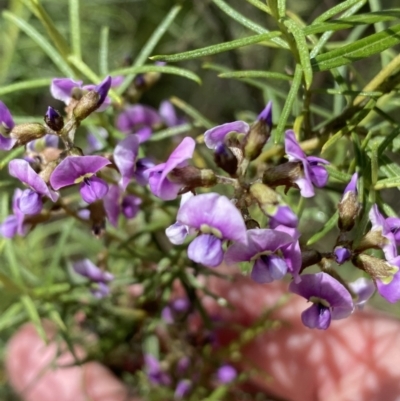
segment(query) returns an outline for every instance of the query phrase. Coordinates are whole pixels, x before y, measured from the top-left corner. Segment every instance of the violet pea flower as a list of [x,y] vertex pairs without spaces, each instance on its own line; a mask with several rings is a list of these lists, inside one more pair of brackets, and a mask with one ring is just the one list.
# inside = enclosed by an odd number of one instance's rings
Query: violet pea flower
[[136,161],[139,149],[139,136],[130,134],[126,138],[119,142],[115,148],[113,153],[114,161],[121,175],[119,183],[124,192],[134,174],[136,167]]
[[195,196],[187,200],[180,208],[177,215],[177,221],[184,225],[199,231],[200,235],[195,238],[190,244],[188,248],[188,257],[195,262],[200,263],[209,267],[216,267],[221,263],[224,257],[224,252],[222,246],[223,241],[227,240],[247,243],[246,228],[242,215],[227,197],[214,193],[208,193]]
[[290,162],[301,162],[303,167],[303,176],[298,177],[295,181],[300,190],[301,195],[304,197],[311,197],[315,195],[313,185],[320,188],[326,185],[328,178],[328,174],[323,165],[330,163],[327,160],[312,156],[307,157],[301,148],[296,139],[294,131],[288,130],[285,135],[285,151]]
[[250,277],[255,281],[262,284],[281,279],[288,272],[288,259],[302,257],[296,253],[283,255],[283,248],[287,245],[291,244],[296,240],[288,234],[277,230],[267,229],[251,229],[247,231],[247,244],[239,243],[235,243],[226,251],[225,260],[228,264],[232,264],[245,261],[252,261],[254,262]]
[[147,354],[144,356],[146,372],[149,380],[152,384],[156,385],[160,385],[167,386],[171,384],[171,379],[168,374],[163,371],[161,367],[160,363],[152,354]]
[[27,228],[24,224],[24,215],[18,207],[20,198],[21,198],[23,192],[20,188],[16,188],[13,195],[12,206],[13,214],[8,216],[0,225],[0,233],[3,237],[8,238],[12,238],[16,235],[24,236],[26,234]]
[[204,133],[204,141],[206,145],[209,149],[216,149],[219,144],[224,141],[225,137],[231,132],[235,132],[241,134],[247,134],[250,130],[250,125],[242,120],[226,123],[212,128],[208,130]]
[[0,101],[0,150],[11,150],[17,141],[17,140],[8,136],[12,129],[14,128],[15,124],[12,117],[10,112],[3,102]]
[[50,177],[50,183],[53,188],[57,190],[64,187],[76,184],[80,184],[80,192],[83,200],[88,203],[91,203],[104,197],[108,191],[108,186],[106,182],[96,176],[95,174],[111,162],[105,157],[93,155],[89,155],[87,156],[67,156],[54,170]]
[[355,301],[355,305],[361,310],[365,304],[374,293],[376,288],[372,280],[369,280],[364,277],[360,277],[360,278],[348,284],[350,289],[357,297]]
[[387,218],[386,219],[386,223],[390,230],[394,236],[396,243],[397,247],[398,246],[400,245],[400,218],[394,217],[389,217]]
[[172,103],[167,100],[163,100],[165,101],[162,101],[159,107],[159,114],[163,121],[167,127],[173,127],[185,123],[185,121],[183,118],[179,118]]
[[30,188],[25,190],[24,190],[19,198],[18,207],[23,214],[34,215],[40,213],[43,206],[42,197],[46,196],[54,202],[56,202],[59,196],[58,194],[50,189],[42,178],[37,174],[26,160],[22,159],[15,159],[9,162],[9,174],[22,182]]
[[388,277],[381,279],[377,278],[375,281],[378,293],[384,298],[391,303],[397,303],[400,299],[400,256],[396,256],[396,257],[386,262],[388,265],[388,272],[393,273]]
[[291,282],[288,290],[305,298],[313,304],[301,314],[301,318],[303,323],[306,327],[324,330],[328,329],[332,320],[342,319],[348,317],[354,310],[354,306],[352,298],[348,290],[337,280],[328,274],[323,272],[313,274],[303,274],[299,283]]
[[217,370],[216,375],[217,381],[222,384],[226,384],[230,383],[234,380],[235,380],[237,376],[237,372],[235,368],[232,366],[228,364],[224,364]]
[[153,194],[164,200],[172,200],[176,198],[182,186],[181,184],[172,182],[168,179],[168,175],[173,169],[186,166],[188,165],[188,159],[192,158],[195,147],[195,142],[193,138],[189,137],[185,137],[175,150],[171,154],[166,162],[155,166],[149,169],[149,182],[150,188]]

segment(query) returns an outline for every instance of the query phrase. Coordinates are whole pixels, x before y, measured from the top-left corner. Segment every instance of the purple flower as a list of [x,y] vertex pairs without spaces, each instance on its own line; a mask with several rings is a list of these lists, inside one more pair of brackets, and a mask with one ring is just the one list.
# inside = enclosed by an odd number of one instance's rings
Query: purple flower
[[380,238],[378,246],[381,247],[385,255],[386,260],[390,260],[394,259],[397,255],[397,251],[395,237],[387,221],[379,211],[378,207],[375,203],[371,209],[369,213],[369,217],[372,224],[371,232],[366,235],[371,235],[371,233],[377,233]]
[[192,387],[192,384],[190,380],[186,379],[181,379],[177,384],[174,395],[175,399],[183,399],[190,391]]
[[311,197],[315,195],[313,185],[317,187],[322,187],[326,185],[328,178],[328,174],[325,168],[320,164],[329,164],[329,162],[324,159],[312,156],[307,157],[297,142],[294,131],[290,130],[286,131],[285,144],[285,151],[290,162],[301,162],[303,166],[303,172],[304,176],[298,177],[295,181],[300,190],[302,197]]
[[166,100],[162,102],[161,103],[159,109],[159,114],[167,127],[173,127],[185,123],[184,119],[178,117],[176,113],[175,109],[173,105],[170,101]]
[[139,138],[137,135],[133,135],[129,134],[126,138],[119,142],[115,148],[113,155],[114,157],[114,161],[121,175],[119,183],[122,189],[125,190],[134,174],[139,147]]
[[105,129],[101,127],[97,127],[96,132],[96,134],[92,132],[88,132],[86,139],[87,139],[87,146],[85,149],[85,153],[88,154],[101,150],[105,147],[104,142],[108,137],[108,133]]
[[289,267],[288,263],[290,259],[301,259],[300,253],[294,252],[288,252],[286,246],[291,244],[297,240],[285,232],[269,229],[251,229],[247,231],[247,244],[239,243],[234,243],[227,251],[225,257],[226,262],[230,264],[246,261],[255,261],[251,273],[251,278],[255,281],[262,284],[281,279],[287,272]]
[[35,172],[27,161],[22,159],[15,159],[9,162],[9,174],[18,179],[30,188],[23,191],[19,198],[18,207],[23,214],[34,215],[40,213],[43,205],[42,198],[44,195],[54,202],[57,201],[59,195],[55,192],[49,189],[44,180]]
[[386,225],[387,225],[394,236],[396,243],[396,245],[400,246],[400,219],[395,217],[390,217],[386,218]]
[[325,330],[329,327],[332,319],[335,320],[346,318],[353,312],[354,307],[351,295],[345,287],[338,281],[327,273],[322,272],[314,274],[302,274],[300,283],[291,282],[289,288],[290,291],[303,297],[314,304],[303,312],[301,318],[304,325],[310,328],[315,328]]
[[147,353],[144,357],[145,360],[146,372],[150,382],[156,385],[162,385],[167,386],[171,384],[171,380],[168,374],[165,373],[161,368],[159,361],[153,356]]
[[214,193],[208,193],[195,196],[186,201],[179,209],[177,217],[177,221],[189,227],[200,231],[200,235],[193,240],[188,248],[188,257],[192,260],[210,267],[216,267],[223,261],[224,253],[222,246],[223,240],[229,240],[247,243],[246,227],[242,216],[238,209],[234,206],[228,198]]
[[88,85],[82,86],[83,81],[77,81],[67,78],[56,78],[52,80],[50,91],[52,96],[56,99],[62,101],[67,105],[74,99],[79,100],[82,96],[84,92],[93,90],[97,92],[100,96],[98,104],[97,112],[104,111],[111,103],[111,99],[106,96],[112,84],[112,80],[116,78],[107,77],[98,85]]
[[113,226],[117,228],[118,222],[118,218],[121,213],[128,219],[135,217],[139,210],[139,207],[142,202],[141,199],[133,195],[124,195],[123,191],[116,185],[110,185],[108,193],[104,196],[104,206],[108,219]]
[[0,101],[0,150],[8,150],[12,149],[15,144],[17,140],[8,136],[8,135],[15,126],[13,119],[10,112],[3,102]]
[[214,149],[222,142],[223,142],[227,134],[234,132],[242,134],[247,134],[250,130],[250,125],[243,121],[233,121],[235,122],[226,123],[212,128],[208,130],[204,133],[204,141],[206,145],[209,149]]
[[161,313],[162,319],[168,324],[173,324],[177,318],[178,318],[188,311],[190,307],[190,302],[186,297],[181,297],[173,300],[168,305],[164,307]]
[[50,183],[53,188],[57,190],[64,187],[80,183],[80,192],[83,199],[86,203],[91,203],[104,197],[108,191],[108,186],[106,182],[95,176],[95,173],[99,171],[111,162],[105,157],[93,155],[88,156],[68,156],[56,167],[50,177]]
[[29,151],[38,153],[43,151],[44,149],[49,148],[58,148],[59,140],[59,136],[47,134],[41,138],[31,141],[26,145],[27,150]]
[[356,173],[354,173],[350,181],[346,187],[343,193],[342,200],[344,199],[349,192],[355,193],[357,196],[358,192],[357,188],[358,174]]
[[352,254],[351,252],[352,251],[347,248],[342,246],[339,246],[334,249],[334,254],[336,263],[340,265],[344,263],[350,259]]
[[147,185],[149,181],[150,169],[155,166],[155,163],[150,160],[151,159],[146,158],[142,158],[137,160],[136,165],[136,169],[134,175],[135,180],[138,184],[143,186]]
[[[167,236],[172,244],[177,245],[182,245],[188,234],[193,234],[195,230],[191,230],[189,226],[183,224],[178,221],[172,225],[168,227],[165,231]],[[181,196],[180,208],[186,202],[195,195],[191,192],[187,192]]]
[[176,198],[182,186],[181,184],[172,182],[168,179],[168,175],[173,169],[186,166],[188,165],[187,159],[192,158],[195,147],[195,141],[190,137],[185,137],[175,150],[171,154],[166,162],[153,167],[148,170],[149,174],[149,180],[150,188],[153,194],[164,200],[171,200]]
[[268,215],[270,219],[269,222],[269,227],[273,229],[280,225],[282,225],[293,228],[297,228],[298,224],[298,219],[296,214],[292,210],[289,206],[285,205],[277,205],[279,206],[274,206],[268,210]]
[[356,306],[361,309],[364,305],[371,297],[375,291],[375,287],[374,282],[363,277],[361,277],[353,282],[348,284],[350,288],[357,297],[355,301]]
[[137,104],[127,108],[117,117],[116,126],[120,131],[126,134],[137,134],[140,142],[146,141],[151,135],[153,126],[162,124],[162,119],[156,110],[148,106]]
[[27,228],[24,224],[24,215],[18,207],[20,198],[23,192],[20,188],[16,188],[14,192],[13,198],[12,205],[13,214],[8,216],[0,225],[0,232],[3,237],[10,238],[14,237],[16,235],[25,236]]
[[400,256],[399,256],[387,261],[388,269],[386,270],[392,274],[382,279],[376,278],[375,281],[378,293],[384,298],[391,303],[395,303],[400,300]]
[[231,382],[236,379],[237,375],[237,373],[236,369],[232,366],[228,364],[224,364],[226,365],[223,365],[217,370],[216,375],[217,380],[222,384],[227,384]]

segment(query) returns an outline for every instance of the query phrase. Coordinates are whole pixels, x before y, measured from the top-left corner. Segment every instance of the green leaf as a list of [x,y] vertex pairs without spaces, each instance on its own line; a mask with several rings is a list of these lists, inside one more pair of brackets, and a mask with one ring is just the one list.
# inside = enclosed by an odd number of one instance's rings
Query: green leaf
[[351,175],[340,171],[333,167],[329,165],[326,165],[325,168],[328,172],[330,177],[334,178],[345,183],[347,183],[350,181],[351,177]]
[[201,114],[195,109],[187,103],[175,96],[170,98],[171,103],[172,103],[177,107],[187,114],[189,116],[193,118],[195,122],[199,123],[199,124],[207,129],[209,129],[215,126],[216,125]]
[[290,89],[285,103],[276,129],[273,134],[274,143],[277,144],[281,143],[283,140],[283,135],[286,125],[288,119],[291,112],[294,101],[297,97],[300,88],[303,75],[303,71],[301,65],[297,64],[296,66],[292,84]]
[[310,57],[308,47],[304,33],[300,26],[294,21],[290,19],[285,19],[284,24],[288,30],[293,36],[295,40],[300,62],[303,70],[306,86],[307,89],[309,89],[312,83],[313,73],[310,61]]
[[311,245],[315,243],[321,239],[327,234],[336,226],[339,214],[337,210],[325,224],[321,230],[320,230],[316,233],[307,241],[307,246]]
[[[164,35],[180,11],[182,7],[178,5],[173,7],[151,36],[144,46],[135,60],[132,67],[137,67],[141,66],[145,63],[159,41]],[[124,81],[118,89],[118,94],[123,94],[129,86],[135,77],[135,74],[131,74],[126,77]]]
[[246,46],[259,43],[263,41],[267,41],[272,39],[281,35],[281,32],[275,31],[269,33],[251,36],[227,42],[198,49],[181,53],[174,54],[170,55],[160,55],[149,57],[153,60],[160,60],[169,62],[173,62],[203,57],[224,52]]
[[52,80],[51,78],[40,78],[42,79],[37,79],[24,81],[11,84],[6,86],[0,87],[0,96],[10,93],[16,92],[19,91],[45,87],[50,85]]
[[356,4],[366,2],[363,0],[346,0],[335,6],[331,8],[316,18],[312,23],[312,25],[320,23],[327,20],[340,13],[346,10]]
[[193,128],[193,124],[185,123],[187,124],[183,124],[165,129],[157,132],[152,135],[149,139],[148,142],[153,142],[158,141],[178,135],[189,131]]
[[26,313],[23,306],[20,302],[16,302],[9,306],[6,310],[1,312],[0,319],[0,332],[24,321],[26,317]]
[[389,135],[385,137],[384,141],[380,144],[377,153],[378,151],[378,156],[382,155],[382,154],[388,146],[392,144],[393,140],[400,134],[400,127],[396,127]]
[[25,21],[17,16],[7,11],[2,12],[4,18],[10,21],[15,24],[24,32],[35,41],[38,46],[43,50],[58,68],[63,75],[71,78],[74,76],[74,72],[72,70],[63,58],[51,44],[38,31]]
[[291,81],[294,77],[284,74],[275,72],[265,71],[243,70],[245,71],[235,71],[222,73],[218,75],[219,77],[224,78],[256,78],[275,79]]
[[256,7],[262,11],[266,12],[267,14],[271,14],[271,10],[270,9],[265,3],[260,1],[261,0],[245,0],[249,3]]
[[374,187],[375,190],[379,190],[387,188],[400,187],[400,176],[398,177],[384,179],[377,181]]
[[100,38],[99,53],[99,71],[101,76],[106,76],[108,73],[108,52],[109,28],[108,26],[104,26],[101,30]]
[[201,80],[199,76],[192,72],[188,70],[182,68],[169,66],[145,65],[144,66],[130,67],[119,69],[113,71],[109,74],[113,76],[122,75],[135,74],[153,72],[163,73],[176,75],[184,77],[194,81],[201,85]]
[[[234,20],[253,31],[259,34],[267,33],[270,31],[262,27],[244,16],[237,11],[232,8],[222,0],[213,0],[214,3],[223,11]],[[270,41],[275,43],[281,47],[288,49],[289,47],[287,43],[281,38],[277,37]]]
[[311,61],[314,71],[323,71],[349,64],[353,62],[381,52],[399,43],[400,43],[400,24],[399,24],[381,32],[373,34],[367,37],[334,50],[319,55]]
[[46,343],[47,343],[47,337],[44,329],[41,323],[40,316],[34,302],[31,297],[27,295],[23,295],[20,299],[28,315],[28,316],[35,327],[41,339]]
[[79,0],[69,0],[69,14],[70,30],[72,50],[73,55],[77,57],[77,58],[81,58],[81,38],[80,29],[79,6]]

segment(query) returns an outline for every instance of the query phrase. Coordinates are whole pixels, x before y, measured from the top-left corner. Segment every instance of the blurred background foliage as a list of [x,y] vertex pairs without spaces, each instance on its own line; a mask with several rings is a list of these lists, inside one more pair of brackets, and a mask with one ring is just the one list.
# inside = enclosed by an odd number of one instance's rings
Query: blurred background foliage
[[[236,39],[255,34],[228,16],[211,0],[178,1],[168,0],[91,0],[80,2],[80,27],[82,42],[82,58],[93,71],[99,73],[99,50],[103,26],[109,28],[108,64],[110,71],[130,65],[168,12],[178,3],[183,8],[151,54],[174,54]],[[69,309],[74,300],[65,298],[65,310],[55,310],[52,301],[54,292],[66,290],[54,284],[69,280],[68,255],[84,255],[89,258],[102,250],[103,244],[86,232],[76,222],[63,220],[62,226],[56,221],[37,228],[31,236],[16,239],[12,245],[4,240],[0,242],[0,272],[3,283],[9,284],[6,291],[0,287],[0,360],[4,354],[6,341],[20,323],[28,319],[38,322],[40,316],[53,314],[54,320],[71,318],[79,309],[77,305]],[[176,64],[197,74],[202,79],[202,84],[174,75],[163,75],[157,84],[143,95],[141,102],[158,108],[160,101],[175,96],[182,99],[213,123],[221,123],[241,118],[251,121],[271,98],[277,110],[281,111],[291,84],[284,80],[253,80],[252,85],[240,80],[219,78],[217,70],[223,68],[230,70],[260,70],[293,74],[295,65],[291,54],[285,50],[264,46],[249,46],[240,49],[195,60],[184,61]],[[49,104],[61,110],[63,106],[52,98],[46,83],[36,88],[8,93],[2,92],[2,88],[22,81],[61,77],[60,72],[33,40],[21,31],[8,19],[2,18],[0,24],[0,98],[10,109],[18,122],[35,119],[41,120]],[[332,181],[326,192],[298,207],[303,212],[302,228],[306,240],[326,223],[334,212],[344,184]],[[340,113],[345,105],[344,96],[328,94],[322,90],[337,88],[330,72],[315,73],[311,99],[314,126]],[[360,90],[397,54],[398,46],[339,69],[351,86]],[[307,25],[325,11],[342,2],[335,0],[287,0],[287,9]],[[333,49],[387,27],[391,22],[355,26],[335,32],[326,47]],[[69,2],[65,0],[41,0],[42,5],[63,36],[68,40],[71,34],[69,20]],[[26,5],[30,1],[12,0],[0,0],[0,10],[8,10],[26,21],[46,37],[46,30]],[[259,25],[271,30],[276,29],[276,24],[270,17],[245,0],[228,0],[228,4]],[[349,166],[349,141],[343,140],[330,150],[329,158],[339,168]],[[0,217],[8,215],[11,188],[5,169],[7,163],[2,163]],[[364,13],[398,6],[397,0],[369,0],[357,13]],[[394,94],[385,105],[386,121],[392,120],[390,127],[398,123],[399,98]],[[127,270],[125,261],[131,256],[126,253],[113,267],[113,272],[121,272],[120,286],[124,286],[124,278],[134,273]],[[393,189],[381,196],[396,212],[400,213],[400,199]],[[0,399],[9,400],[15,399],[6,385],[5,373],[0,369]],[[389,305],[374,297],[378,306],[399,316],[398,307]],[[14,307],[14,301],[27,287],[36,289]],[[332,234],[319,242],[320,250],[333,241],[337,233],[334,229]],[[397,161],[396,153],[400,147],[399,140],[394,140],[390,155],[393,161]],[[151,146],[162,158],[165,153],[164,147],[157,142]],[[204,133],[204,126],[193,129],[194,136]],[[42,301],[38,312],[32,299],[36,297]],[[294,105],[294,115],[302,109],[298,100]],[[7,283],[7,275],[11,273],[16,282]],[[68,322],[60,321],[61,330]],[[156,222],[158,216],[149,216]],[[104,316],[110,312],[104,307]],[[383,126],[382,133],[389,128]]]

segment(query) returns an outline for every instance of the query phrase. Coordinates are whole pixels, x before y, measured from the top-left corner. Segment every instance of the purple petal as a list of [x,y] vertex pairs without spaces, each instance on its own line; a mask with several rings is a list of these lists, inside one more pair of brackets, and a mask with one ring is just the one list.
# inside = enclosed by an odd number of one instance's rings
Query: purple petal
[[226,123],[215,127],[208,130],[204,133],[204,139],[206,146],[210,149],[214,149],[218,144],[224,140],[225,136],[231,132],[235,132],[245,134],[249,132],[250,128],[249,124],[243,121],[233,121],[235,122]]
[[149,169],[149,182],[151,191],[160,198],[164,200],[171,200],[176,198],[180,189],[183,185],[170,182],[167,177],[167,176],[174,168],[186,165],[188,159],[192,158],[195,147],[195,141],[190,137],[185,137],[175,150],[171,154],[166,163],[164,163]]
[[110,289],[108,285],[102,282],[96,284],[96,288],[92,289],[91,290],[92,295],[96,298],[99,299],[101,299],[109,295],[110,293]]
[[189,227],[179,222],[177,222],[172,225],[168,227],[165,231],[166,234],[171,243],[175,245],[182,245],[185,240],[189,232]]
[[137,156],[139,148],[139,138],[135,135],[128,135],[125,139],[119,142],[115,148],[113,155],[114,157],[114,161],[121,175],[119,183],[124,192],[134,174]]
[[374,293],[376,288],[372,280],[369,280],[363,277],[362,277],[349,284],[350,289],[357,295],[356,304],[359,308],[362,308],[365,303],[369,300]]
[[0,134],[0,150],[4,150],[7,151],[12,149],[17,141],[17,139],[6,137]]
[[105,157],[93,155],[86,156],[68,156],[57,166],[50,177],[50,183],[55,190],[59,189],[63,187],[75,184],[77,180],[84,178],[86,176],[93,174],[97,172],[110,163],[110,161]]
[[67,78],[56,78],[52,80],[50,90],[51,94],[55,99],[63,101],[67,106],[72,97],[72,93],[74,88],[82,88],[82,81],[75,81],[71,79]]
[[308,300],[314,297],[324,300],[329,304],[332,309],[332,319],[341,319],[347,317],[353,312],[354,308],[353,302],[350,294],[346,288],[342,284],[327,273],[321,272],[322,273],[310,274],[302,274],[300,283],[291,282],[289,288],[290,291],[302,296]]
[[200,263],[206,266],[211,267],[216,267],[222,263],[224,252],[222,248],[222,241],[213,235],[207,234],[202,234],[193,240],[190,244],[187,251],[188,257],[195,262]]
[[94,133],[90,132],[88,133],[86,138],[87,140],[87,148],[85,149],[85,153],[92,153],[96,151],[101,150],[103,149],[105,145],[103,141],[101,141],[98,137],[102,139],[106,140],[108,136],[108,131],[101,127],[97,127],[96,131],[97,137]]
[[307,198],[312,197],[315,195],[314,188],[311,181],[309,174],[307,173],[306,172],[308,168],[305,170],[306,177],[301,177],[296,180],[295,181],[296,185],[299,187],[301,196]]
[[123,197],[121,205],[121,211],[126,218],[129,219],[133,218],[136,216],[140,209],[139,207],[142,202],[140,198],[133,195],[127,195]]
[[18,221],[17,217],[13,215],[9,215],[0,225],[0,233],[3,237],[8,238],[12,238],[17,234],[18,228]]
[[29,151],[36,152],[40,152],[47,148],[51,147],[52,148],[58,148],[59,141],[59,137],[55,135],[47,134],[41,138],[39,138],[28,143],[26,146]]
[[261,284],[268,283],[281,279],[286,274],[287,270],[287,265],[283,259],[275,255],[263,255],[255,261],[253,268],[251,272],[251,278],[256,282]]
[[351,255],[352,255],[350,250],[345,247],[339,246],[340,247],[336,247],[334,251],[335,259],[336,263],[337,263],[340,265],[344,263],[350,259]]
[[171,102],[167,100],[161,102],[159,109],[159,113],[165,124],[169,127],[173,127],[177,125],[179,125],[179,120],[176,113],[175,109]]
[[75,272],[91,280],[91,281],[100,283],[101,282],[106,283],[114,279],[114,277],[111,273],[103,271],[95,265],[88,259],[83,259],[73,264],[73,268]]
[[310,168],[310,178],[312,182],[316,187],[321,188],[325,186],[328,180],[329,175],[325,168],[323,166],[315,165],[311,165]]
[[[380,295],[384,298],[391,303],[397,303],[400,299],[400,269],[394,275],[390,283],[384,283],[380,280],[376,280],[377,289]],[[397,257],[389,261],[390,264],[399,268],[400,266],[400,256]]]
[[36,192],[30,189],[26,189],[28,190],[24,190],[19,200],[19,204],[18,205],[21,212],[26,215],[35,215],[40,213],[43,207],[42,197]]
[[107,217],[111,224],[116,228],[118,224],[118,218],[121,210],[120,207],[120,200],[121,192],[120,188],[116,185],[110,185],[107,193],[104,197],[103,202]]
[[107,183],[103,180],[93,175],[92,177],[85,179],[82,183],[80,187],[80,193],[84,201],[89,204],[101,199],[106,195],[108,191],[108,187]]
[[138,160],[137,161],[136,166],[136,170],[134,174],[135,179],[138,184],[144,186],[148,184],[149,180],[149,173],[150,175],[149,169],[155,166],[154,165],[154,164],[150,159],[146,158],[142,158]]
[[267,251],[274,252],[276,251],[285,245],[292,243],[294,241],[292,237],[285,233],[270,229],[251,229],[247,231],[247,243],[241,243],[237,242],[230,246],[225,255],[225,260],[228,264],[232,264],[245,261],[249,261],[254,258],[258,254]]
[[260,113],[257,119],[260,121],[262,121],[267,124],[271,129],[272,125],[272,101],[269,101],[263,111]]
[[161,312],[161,319],[167,324],[173,324],[175,320],[174,319],[173,312],[170,306],[167,306],[163,308]]
[[302,161],[306,159],[306,156],[302,149],[297,141],[295,134],[293,130],[288,130],[285,134],[285,153],[287,154],[289,161]]
[[136,131],[135,135],[137,135],[139,139],[139,142],[142,143],[148,140],[151,136],[153,132],[151,128],[149,127],[144,126]]
[[95,86],[94,91],[96,91],[99,95],[100,96],[97,104],[99,108],[102,104],[103,104],[110,89],[112,82],[112,78],[108,75],[99,85]]
[[203,226],[207,226],[220,232],[222,238],[240,242],[247,243],[246,227],[242,215],[227,197],[219,195],[215,193],[208,193],[195,196],[191,198],[184,204],[180,208],[177,215],[177,221],[194,228],[200,230]]
[[226,384],[232,382],[237,376],[237,372],[236,370],[233,366],[226,364],[219,368],[216,374],[217,380],[222,384]]
[[298,223],[298,219],[296,214],[292,210],[289,206],[286,205],[282,206],[278,206],[276,209],[274,214],[269,215],[270,218],[269,223],[269,227],[272,229],[280,225],[282,225],[293,228],[297,228]]
[[301,316],[302,321],[305,326],[312,329],[316,328],[318,329],[325,330],[329,328],[331,320],[331,313],[329,309],[319,304],[314,304],[304,311]]
[[394,236],[397,245],[399,245],[400,243],[400,219],[395,217],[389,217],[386,219],[386,223],[389,229]]
[[186,379],[183,379],[178,382],[176,387],[175,390],[174,395],[175,399],[182,399],[187,396],[192,387],[192,382]]
[[[4,103],[0,101],[0,126],[3,126],[7,132],[11,131],[13,129],[15,125],[12,116],[10,112]],[[8,150],[10,149],[6,149],[0,148],[4,150]]]
[[125,77],[121,75],[119,76],[112,77],[111,87],[114,88],[119,87],[123,82],[125,78]]
[[122,132],[127,133],[134,133],[137,128],[141,126],[146,126],[150,127],[154,125],[161,124],[162,120],[157,111],[150,107],[138,104],[129,107],[118,116],[116,123],[117,128]]
[[346,187],[344,191],[343,196],[348,192],[353,192],[357,194],[358,193],[357,188],[358,174],[356,173],[354,173],[350,181]]

